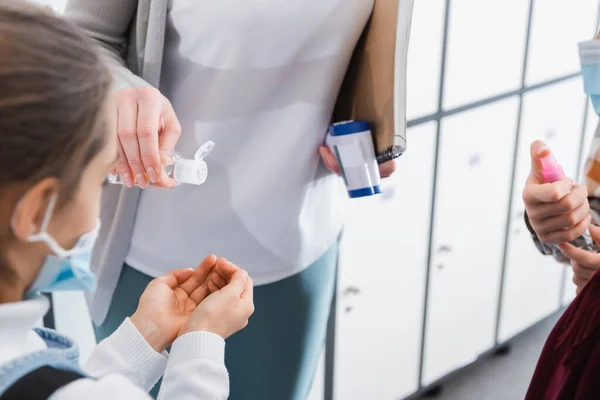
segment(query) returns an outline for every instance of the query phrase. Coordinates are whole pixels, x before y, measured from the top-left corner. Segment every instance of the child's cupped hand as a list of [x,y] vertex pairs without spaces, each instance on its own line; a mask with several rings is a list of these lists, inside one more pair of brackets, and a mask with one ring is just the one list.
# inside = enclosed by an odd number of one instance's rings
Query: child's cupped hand
[[236,273],[242,271],[239,267],[223,258],[217,259],[215,255],[210,255],[194,270],[190,268],[172,271],[151,281],[142,295],[137,309],[130,320],[154,349],[159,352],[170,346],[177,337],[183,334],[189,320],[200,304],[213,294],[228,286]]

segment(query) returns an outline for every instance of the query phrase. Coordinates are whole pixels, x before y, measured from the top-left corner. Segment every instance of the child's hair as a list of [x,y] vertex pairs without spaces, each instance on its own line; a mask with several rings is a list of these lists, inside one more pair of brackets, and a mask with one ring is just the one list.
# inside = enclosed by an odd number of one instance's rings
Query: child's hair
[[0,0],[0,188],[17,183],[34,183],[49,177],[57,178],[60,183],[60,201],[68,200],[77,188],[83,170],[91,160],[103,147],[107,127],[104,119],[105,103],[111,89],[111,77],[96,51],[93,41],[85,36],[77,27],[48,10],[21,0]]

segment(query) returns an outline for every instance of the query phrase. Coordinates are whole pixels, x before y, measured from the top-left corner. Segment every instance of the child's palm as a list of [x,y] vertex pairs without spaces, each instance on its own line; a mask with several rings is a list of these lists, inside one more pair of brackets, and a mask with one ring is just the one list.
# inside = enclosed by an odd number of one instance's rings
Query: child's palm
[[132,319],[133,322],[147,340],[157,351],[161,351],[172,343],[180,333],[195,309],[204,299],[212,293],[227,285],[231,276],[239,268],[223,259],[218,259],[214,256],[208,256],[196,270],[186,269],[173,271],[152,281],[141,296],[138,308]]

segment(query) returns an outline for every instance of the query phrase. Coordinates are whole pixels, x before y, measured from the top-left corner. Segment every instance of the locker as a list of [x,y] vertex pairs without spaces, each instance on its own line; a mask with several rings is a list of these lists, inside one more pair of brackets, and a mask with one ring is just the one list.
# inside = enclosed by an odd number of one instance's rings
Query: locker
[[503,247],[509,199],[509,192],[518,107],[518,98],[512,98],[451,117],[443,121],[437,175],[437,187],[432,255],[430,268],[423,383],[427,385],[450,372],[475,360],[477,356],[493,346]]
[[414,7],[408,56],[407,83],[407,117],[409,121],[427,115],[433,114],[437,111],[439,93],[443,30],[444,22],[445,0],[431,0],[426,2],[414,1]]
[[[531,33],[526,81],[527,85],[531,85],[566,75],[579,72],[580,66],[577,44],[580,41],[592,39],[596,32],[596,26],[598,11],[598,0],[580,0],[566,4],[563,0],[546,0],[542,1],[534,1],[531,25]],[[557,20],[563,21],[563,29],[556,29]]]
[[436,124],[431,123],[408,130],[408,150],[397,162],[397,173],[384,182],[384,193],[379,196],[352,200],[350,216],[343,234],[340,252],[335,348],[335,364],[334,399],[364,399],[395,400],[406,396],[417,390],[420,353],[421,333],[433,172]]
[[[446,67],[444,101],[444,109],[450,109],[519,88],[521,81],[529,1],[519,0],[491,1],[472,0],[462,0],[458,1],[450,1]],[[503,32],[500,34],[490,34],[493,32]]]

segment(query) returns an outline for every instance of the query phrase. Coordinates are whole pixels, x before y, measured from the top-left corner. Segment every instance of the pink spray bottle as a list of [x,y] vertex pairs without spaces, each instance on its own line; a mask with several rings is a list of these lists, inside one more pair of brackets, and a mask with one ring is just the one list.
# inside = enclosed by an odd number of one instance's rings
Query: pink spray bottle
[[[565,178],[565,175],[562,167],[558,164],[552,154],[541,159],[543,179],[547,183],[552,183]],[[593,241],[588,230],[587,230],[579,237],[570,243],[573,245],[584,250],[597,251],[600,249]]]

